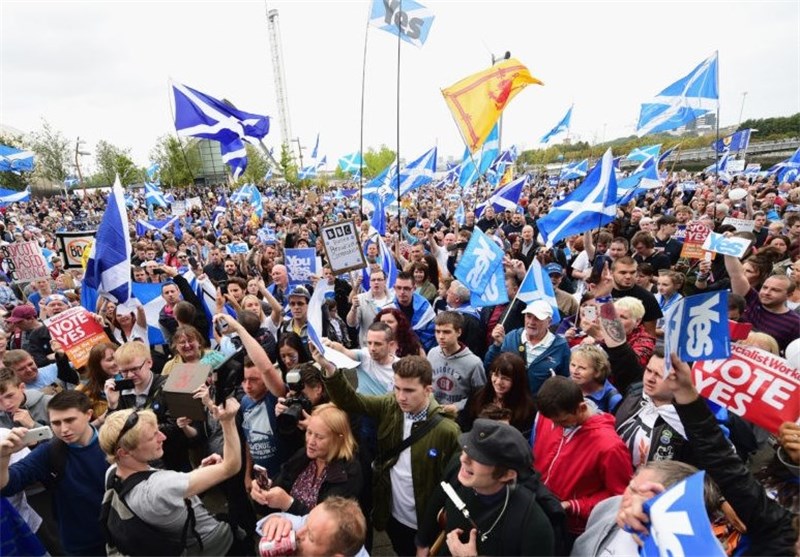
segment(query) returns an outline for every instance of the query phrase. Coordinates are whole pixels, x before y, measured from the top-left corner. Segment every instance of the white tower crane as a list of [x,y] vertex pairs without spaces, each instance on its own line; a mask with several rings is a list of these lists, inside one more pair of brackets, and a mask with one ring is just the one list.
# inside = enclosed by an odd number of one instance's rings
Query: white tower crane
[[281,133],[281,143],[288,148],[292,139],[288,102],[288,95],[286,89],[286,80],[283,62],[282,46],[278,21],[278,11],[275,9],[267,9],[268,28],[277,104],[280,129]]

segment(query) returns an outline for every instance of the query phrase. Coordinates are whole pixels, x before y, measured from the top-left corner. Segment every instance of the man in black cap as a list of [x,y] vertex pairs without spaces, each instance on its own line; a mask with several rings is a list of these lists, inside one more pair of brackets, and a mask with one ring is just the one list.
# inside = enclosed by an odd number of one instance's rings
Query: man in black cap
[[[427,555],[441,529],[436,519],[440,509],[444,509],[444,544],[437,554],[459,556],[492,555],[554,555],[554,533],[549,519],[537,501],[537,495],[525,483],[533,479],[531,450],[523,436],[517,429],[505,423],[487,419],[476,419],[471,431],[458,437],[463,453],[452,461],[443,475],[449,487],[440,486],[430,500],[415,540],[418,548],[417,556]],[[454,492],[465,505],[463,512],[445,490]]]

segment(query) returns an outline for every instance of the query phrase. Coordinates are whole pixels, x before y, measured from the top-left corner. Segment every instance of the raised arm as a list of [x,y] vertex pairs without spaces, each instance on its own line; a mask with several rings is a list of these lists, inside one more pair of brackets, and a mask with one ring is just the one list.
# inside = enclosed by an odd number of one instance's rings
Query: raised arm
[[733,293],[743,296],[746,296],[749,292],[751,287],[745,275],[743,266],[741,262],[737,257],[725,255],[724,260],[725,266],[731,282],[731,289]]
[[235,422],[235,418],[240,406],[236,398],[228,398],[223,405],[211,407],[212,414],[219,422],[223,432],[223,461],[195,469],[189,473],[189,480],[184,497],[190,497],[201,494],[210,488],[234,476],[241,467],[241,451],[239,434]]

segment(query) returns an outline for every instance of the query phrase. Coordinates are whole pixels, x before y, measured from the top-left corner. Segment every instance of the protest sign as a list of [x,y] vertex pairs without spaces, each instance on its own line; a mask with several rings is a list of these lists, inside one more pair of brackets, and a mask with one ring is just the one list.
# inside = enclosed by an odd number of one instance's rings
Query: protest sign
[[334,274],[338,274],[361,269],[367,266],[360,244],[357,229],[353,221],[342,221],[322,227],[321,234],[326,255]]
[[693,382],[700,395],[723,406],[747,420],[766,429],[772,433],[777,433],[780,423],[797,421],[800,416],[800,371],[786,360],[756,347],[737,344],[733,344],[730,357],[726,359],[711,360],[695,363],[692,370]]
[[[693,259],[702,259],[706,252],[701,248],[711,232],[704,224],[694,221],[687,224],[684,239],[683,247],[680,256],[684,258]],[[715,257],[715,253],[711,258]]]
[[494,275],[497,265],[502,265],[504,253],[500,247],[477,227],[473,232],[469,242],[455,271],[456,278],[460,281],[473,293],[482,294]]
[[7,263],[8,273],[13,282],[29,282],[36,279],[49,277],[50,273],[48,265],[41,248],[36,241],[27,241],[29,242],[10,243],[0,248]]
[[737,231],[742,232],[752,232],[754,229],[755,221],[753,220],[742,219],[730,217],[726,217],[722,223],[723,225],[728,224],[733,225]]
[[676,231],[673,236],[674,239],[679,240],[683,242],[685,238],[687,225],[685,224],[681,224],[677,225]]
[[103,328],[84,307],[74,307],[48,319],[45,323],[53,341],[59,343],[72,364],[76,368],[82,367],[87,363],[90,350],[97,344],[109,341]]
[[186,214],[187,210],[186,201],[184,200],[175,200],[171,205],[171,211],[172,215],[177,216],[182,216]]
[[[665,354],[676,353],[682,361],[693,361],[726,358],[730,355],[730,331],[727,314],[727,291],[717,291],[683,298],[669,309],[665,318],[664,331]],[[670,358],[665,359],[665,376],[669,373],[671,366]]]
[[730,174],[737,173],[742,173],[745,168],[745,159],[728,159],[725,170]]
[[86,248],[90,246],[94,239],[96,232],[92,231],[74,231],[56,232],[56,236],[59,249],[65,269],[70,269],[81,268],[83,265],[83,255]]
[[248,253],[249,249],[248,245],[243,242],[234,242],[236,243],[226,244],[226,253],[231,254],[244,254]]
[[186,206],[186,210],[189,211],[193,208],[196,208],[202,211],[203,205],[202,201],[200,197],[190,197],[185,200]]
[[703,244],[702,247],[705,250],[720,254],[734,256],[740,259],[747,250],[751,243],[749,239],[734,237],[727,237],[722,234],[710,232]]
[[312,275],[317,275],[315,251],[313,248],[303,248],[299,249],[285,249],[285,264],[287,268],[288,278],[290,288],[299,285],[304,285],[310,283]]

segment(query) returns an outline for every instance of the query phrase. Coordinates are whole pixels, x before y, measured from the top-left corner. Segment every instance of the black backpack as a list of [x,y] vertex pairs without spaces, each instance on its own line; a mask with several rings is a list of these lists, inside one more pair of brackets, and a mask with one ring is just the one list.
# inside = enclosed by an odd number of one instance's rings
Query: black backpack
[[108,546],[115,548],[119,554],[134,556],[180,556],[186,551],[188,535],[190,528],[202,552],[203,546],[201,539],[195,528],[196,520],[190,499],[184,499],[188,515],[183,527],[180,539],[176,539],[158,528],[149,524],[137,516],[126,503],[125,497],[135,486],[149,478],[156,470],[133,473],[126,480],[121,480],[112,472],[106,482],[106,490],[102,504],[100,518]]

